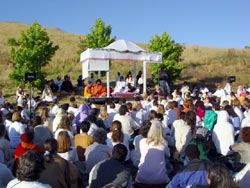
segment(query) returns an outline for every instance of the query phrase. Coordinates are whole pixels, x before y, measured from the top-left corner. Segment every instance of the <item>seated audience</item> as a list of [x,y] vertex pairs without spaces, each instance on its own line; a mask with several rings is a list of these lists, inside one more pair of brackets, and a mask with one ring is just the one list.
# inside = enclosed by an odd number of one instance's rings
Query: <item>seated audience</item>
[[82,132],[80,134],[76,134],[74,138],[74,141],[75,145],[78,155],[80,161],[85,161],[85,157],[84,154],[87,147],[93,143],[93,137],[87,134],[87,131],[88,133],[90,127],[90,123],[88,121],[84,121],[80,123],[80,128]]
[[29,151],[28,151],[20,158],[19,163],[16,174],[16,178],[8,183],[7,188],[22,188],[26,187],[43,188],[53,188],[48,184],[44,184],[37,181],[40,177],[41,172],[45,169],[44,165],[44,161],[43,157],[40,153],[36,151],[31,150]]
[[108,145],[111,149],[117,144],[124,144],[122,145],[126,146],[128,152],[127,153],[126,160],[127,162],[130,158],[130,154],[129,145],[130,136],[128,134],[124,134],[122,131],[122,127],[121,122],[116,120],[112,122],[110,131],[107,135],[107,147]]
[[69,94],[74,92],[74,88],[69,76],[67,75],[64,76],[64,81],[62,82],[61,89],[61,93],[65,94]]
[[13,161],[11,149],[10,142],[5,138],[6,134],[6,130],[5,125],[1,123],[0,126],[0,163],[4,164],[5,165],[10,168],[12,168],[13,162],[15,161]]
[[[65,188],[71,187],[71,183],[72,178],[68,166],[70,162],[60,157],[57,153],[58,148],[58,144],[56,140],[52,138],[45,141],[44,146],[44,148],[46,151],[44,155],[45,163],[45,169],[41,174],[39,180],[39,182],[51,185],[54,188],[66,187]],[[55,174],[57,175],[52,175]]]
[[86,173],[89,173],[95,164],[103,160],[108,159],[111,157],[111,148],[106,145],[107,134],[105,130],[101,128],[99,128],[94,132],[93,139],[94,143],[87,147],[85,152],[86,166]]
[[168,144],[165,139],[161,122],[157,120],[153,120],[149,131],[148,134],[147,138],[143,138],[140,142],[141,156],[139,166],[139,168],[135,179],[136,183],[136,187],[140,187],[147,186],[152,187],[159,186],[161,187],[166,186],[169,181],[168,173],[167,170],[167,166],[170,155],[170,150],[169,152]]
[[73,146],[72,148],[70,137],[67,131],[60,131],[57,137],[58,147],[58,155],[68,161],[74,163],[79,161],[79,158],[76,150]]
[[42,147],[43,147],[45,140],[52,138],[53,138],[53,135],[49,128],[50,127],[48,127],[44,125],[42,125],[42,121],[40,116],[34,116],[32,119],[32,124],[34,133],[34,137],[33,142],[38,145]]
[[122,144],[118,144],[116,145],[115,145],[112,151],[112,157],[109,159],[104,160],[96,164],[92,169],[90,173],[89,180],[89,187],[94,188],[98,188],[103,187],[109,183],[113,183],[118,186],[122,188],[131,187],[131,174],[130,169],[126,167],[123,163],[126,157],[127,153],[127,148]]
[[207,180],[209,185],[208,184],[208,188],[238,188],[238,187],[234,181],[232,175],[231,177],[230,171],[222,164],[220,163],[216,163],[212,165],[208,170]]
[[14,177],[10,169],[4,164],[0,162],[0,187],[3,188],[7,187],[7,185],[10,181],[14,179]]
[[234,128],[232,124],[230,123],[229,122],[229,117],[228,113],[224,110],[221,110],[218,114],[217,122],[214,127],[212,135],[212,139],[214,143],[218,154],[221,154],[225,156],[231,154],[230,147],[230,146],[234,144]]
[[188,164],[175,175],[170,182],[166,188],[175,188],[180,187],[185,188],[192,185],[200,185],[206,187],[208,184],[206,177],[207,177],[207,172],[209,165],[207,161],[200,160],[199,157],[200,154],[197,146],[195,145],[188,145],[185,150],[185,154],[188,159]]

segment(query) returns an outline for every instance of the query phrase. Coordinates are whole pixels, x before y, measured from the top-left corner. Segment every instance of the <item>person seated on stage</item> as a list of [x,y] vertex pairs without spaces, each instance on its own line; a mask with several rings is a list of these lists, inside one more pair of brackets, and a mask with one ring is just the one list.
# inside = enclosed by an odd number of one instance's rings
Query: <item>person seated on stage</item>
[[127,85],[127,92],[135,92],[136,88],[129,83]]
[[121,76],[119,81],[117,83],[116,81],[116,86],[114,91],[115,93],[118,92],[125,92],[126,87],[126,83],[123,76]]
[[85,86],[84,91],[84,97],[88,97],[86,98],[91,97],[92,97],[93,87],[93,85],[91,81],[88,81],[88,84]]
[[107,94],[107,90],[103,85],[102,87],[102,83],[101,79],[97,79],[96,83],[93,85],[92,96],[93,97],[105,97]]

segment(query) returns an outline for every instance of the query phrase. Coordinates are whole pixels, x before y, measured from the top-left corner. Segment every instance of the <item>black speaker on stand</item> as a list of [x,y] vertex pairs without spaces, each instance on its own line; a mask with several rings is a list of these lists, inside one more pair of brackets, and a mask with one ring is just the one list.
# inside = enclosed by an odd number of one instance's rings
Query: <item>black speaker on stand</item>
[[32,92],[32,82],[36,80],[36,75],[37,77],[36,73],[25,73],[25,82],[29,82],[30,84],[29,83],[30,87],[30,97],[29,95],[30,99],[30,104],[29,108],[30,112],[29,116],[30,118],[30,122],[29,120],[30,126],[32,122],[31,121],[32,114],[31,107]]

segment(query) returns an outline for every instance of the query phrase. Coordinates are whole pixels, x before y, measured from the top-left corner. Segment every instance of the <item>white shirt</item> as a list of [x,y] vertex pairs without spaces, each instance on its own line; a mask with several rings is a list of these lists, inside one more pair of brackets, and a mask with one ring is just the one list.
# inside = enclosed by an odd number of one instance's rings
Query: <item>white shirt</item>
[[8,183],[7,188],[13,188],[11,187],[16,188],[53,188],[48,184],[44,184],[37,181],[30,181],[32,182],[25,181],[21,181],[16,178],[16,179],[13,180]]
[[70,150],[64,153],[57,153],[58,155],[66,160],[71,162],[72,163],[79,161],[79,159],[76,149],[77,148],[71,147]]
[[12,148],[16,148],[21,142],[21,140],[20,135],[24,133],[25,133],[26,126],[27,127],[28,126],[20,122],[15,121],[15,122],[12,123],[9,128],[9,132],[8,136],[9,134],[10,143]]
[[[122,144],[125,145],[128,151],[127,155],[125,161],[126,159],[126,161],[130,159],[130,155],[129,142],[130,136],[127,134],[123,134],[123,140]],[[107,135],[107,141],[106,139],[107,146],[109,146],[112,150],[114,146],[120,143],[116,142],[113,142],[111,137],[112,135],[112,134],[110,131]]]

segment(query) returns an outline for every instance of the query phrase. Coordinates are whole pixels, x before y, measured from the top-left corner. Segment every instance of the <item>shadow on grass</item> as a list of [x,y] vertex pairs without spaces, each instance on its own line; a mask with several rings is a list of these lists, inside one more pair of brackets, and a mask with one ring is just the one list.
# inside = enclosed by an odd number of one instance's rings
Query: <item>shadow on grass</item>
[[[212,92],[216,90],[217,86],[217,84],[220,84],[224,82],[225,81],[225,77],[223,76],[217,76],[213,77],[208,77],[200,79],[196,79],[199,81],[195,82],[188,82],[188,84],[191,90],[193,86],[193,85],[197,85],[198,87],[205,86]],[[183,77],[178,80],[185,82],[183,81],[187,81],[193,77],[191,76],[185,76],[187,77]],[[181,88],[183,83],[179,83],[181,84],[174,84],[173,89],[179,89]],[[223,84],[222,87],[224,87]]]

